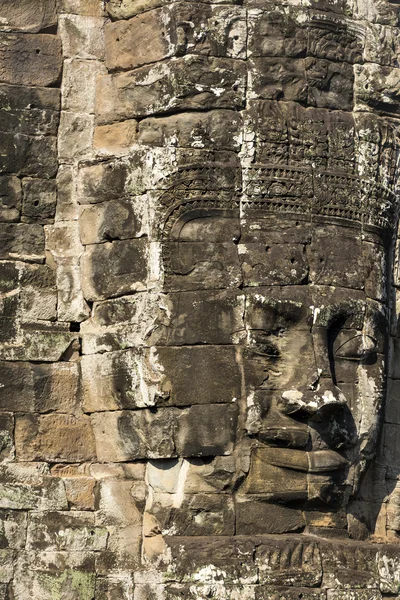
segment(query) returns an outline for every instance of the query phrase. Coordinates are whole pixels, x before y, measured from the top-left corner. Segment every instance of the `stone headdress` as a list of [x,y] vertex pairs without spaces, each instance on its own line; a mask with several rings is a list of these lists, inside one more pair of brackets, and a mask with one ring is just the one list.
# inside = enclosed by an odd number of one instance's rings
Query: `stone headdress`
[[385,230],[392,230],[396,227],[398,207],[398,198],[393,188],[374,180],[344,173],[305,167],[271,164],[256,164],[242,169],[237,165],[216,163],[200,164],[192,164],[181,167],[176,173],[169,177],[169,188],[162,194],[162,202],[166,211],[164,227],[164,235],[168,237],[179,224],[197,217],[211,216],[217,213],[227,216],[256,216],[261,217],[268,214],[291,215],[309,219],[316,218],[346,219],[346,221]]

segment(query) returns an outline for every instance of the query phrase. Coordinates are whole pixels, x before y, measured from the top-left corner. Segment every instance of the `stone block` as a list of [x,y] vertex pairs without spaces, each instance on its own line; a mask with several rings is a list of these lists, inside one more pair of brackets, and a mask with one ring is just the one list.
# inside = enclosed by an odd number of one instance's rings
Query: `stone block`
[[82,356],[82,381],[83,407],[84,411],[89,413],[99,411],[143,407],[147,405],[155,405],[155,394],[156,388],[153,382],[154,391],[148,388],[150,377],[146,378],[146,364],[143,354],[136,350],[129,350],[119,352]]
[[[116,351],[148,345],[148,332],[154,327],[160,308],[160,299],[158,295],[146,292],[142,292],[99,303],[95,303],[92,318],[84,322],[81,327],[82,337],[82,351],[84,355]],[[145,397],[150,398],[153,405],[154,395],[146,393]],[[148,390],[147,386],[143,389]],[[146,406],[147,399],[144,403]]]
[[69,13],[83,16],[87,16],[98,17],[104,15],[104,10],[102,4],[95,0],[60,0],[60,6],[61,12]]
[[22,550],[25,548],[27,523],[27,513],[15,510],[0,510],[0,548],[8,548],[18,550]]
[[175,417],[174,408],[159,409],[154,413],[147,409],[135,411],[121,411],[94,413],[91,417],[96,444],[98,459],[105,462],[111,461],[116,462],[154,458],[169,458],[175,455],[173,435],[175,426]]
[[[36,88],[22,88],[29,91],[18,92],[20,86],[11,86],[1,85],[0,116],[0,130],[5,133],[32,136],[36,136],[47,135],[56,136],[59,122],[59,115],[55,105],[59,100],[59,90],[55,89],[49,89],[48,92],[53,92],[54,100],[54,107],[47,107],[41,103],[40,94],[35,93]],[[9,106],[4,106],[5,97],[7,97],[9,102]],[[23,147],[18,137],[13,137],[21,147]],[[31,98],[31,104],[26,105],[26,99]],[[21,98],[13,97],[19,93]],[[29,138],[24,141],[27,146]],[[47,88],[40,88],[43,90]]]
[[49,27],[55,26],[57,22],[56,0],[22,0],[16,3],[12,0],[5,0],[2,4],[2,21],[0,27],[0,31],[13,31],[38,32]]
[[354,545],[349,545],[344,542],[337,542],[331,543],[325,542],[319,544],[321,555],[324,576],[323,581],[324,586],[334,589],[361,589],[372,588],[379,589],[379,575],[377,570],[376,559],[377,555],[376,550],[373,546],[358,542]]
[[34,406],[33,379],[32,373],[30,365],[23,363],[13,363],[5,361],[0,363],[0,379],[1,383],[0,390],[0,410],[9,410],[15,412],[33,410]]
[[0,38],[0,82],[26,86],[49,86],[58,82],[61,74],[62,61],[60,40],[56,35],[42,34],[11,34],[1,33]]
[[186,477],[185,486],[185,490],[188,494],[193,493],[217,492],[221,493],[228,492],[232,489],[236,471],[236,461],[234,456],[218,456],[209,461],[209,459],[204,460],[197,458],[189,459],[189,468]]
[[241,261],[244,277],[245,286],[272,285],[300,285],[304,284],[308,281],[309,273],[309,265],[303,244],[272,244],[244,243],[239,245],[239,257]]
[[317,545],[314,541],[304,540],[298,537],[274,538],[271,537],[264,540],[256,550],[255,561],[259,571],[260,583],[265,584],[282,586],[284,585],[311,588],[321,585],[322,575],[321,556]]
[[150,343],[157,345],[177,345],[216,344],[229,344],[237,342],[240,336],[240,332],[244,331],[243,317],[244,311],[244,296],[235,290],[203,290],[192,292],[172,293],[168,295],[167,304],[170,315],[166,324],[160,324],[159,328],[150,336]]
[[75,177],[75,171],[73,167],[69,165],[60,165],[57,175],[57,220],[64,221],[77,220],[79,216],[78,201],[77,201]]
[[145,239],[128,240],[109,242],[86,247],[82,260],[82,286],[86,300],[100,300],[137,291],[142,291],[146,289],[147,277],[147,243]]
[[267,99],[274,100],[281,99],[287,101],[296,101],[305,103],[307,101],[308,89],[305,67],[305,62],[303,59],[283,58],[268,58],[263,57],[251,59],[252,79],[252,92],[262,99]]
[[17,138],[17,143],[25,143],[26,147],[21,154],[19,170],[18,167],[15,172],[19,171],[22,176],[45,178],[47,179],[56,177],[58,167],[57,156],[57,141],[55,137],[51,136],[28,137],[20,136]]
[[211,404],[222,403],[229,404],[238,400],[241,396],[241,377],[240,368],[236,361],[235,346],[194,346],[192,347],[159,347],[156,351],[157,360],[160,365],[163,375],[160,387],[162,394],[166,399],[167,404],[173,406],[187,406],[197,404]]
[[18,134],[4,133],[2,136],[2,146],[3,150],[0,159],[0,173],[15,173],[21,176],[32,176],[42,178],[51,178],[55,176],[57,171],[56,142],[56,138],[52,136],[27,136],[23,134]]
[[375,589],[361,590],[346,590],[327,590],[327,600],[381,600],[382,596],[379,590]]
[[290,532],[303,531],[305,524],[303,513],[297,509],[270,503],[263,497],[253,499],[250,495],[246,500],[243,496],[237,505],[236,522],[236,531],[238,535],[273,534],[280,534]]
[[[248,494],[271,494],[278,493],[281,497],[287,494],[292,498],[307,498],[307,491],[308,485],[307,481],[308,459],[306,453],[302,451],[297,452],[304,460],[304,465],[293,464],[293,469],[289,468],[292,466],[289,461],[288,468],[277,466],[274,460],[274,454],[279,456],[279,453],[284,453],[286,449],[279,449],[279,452],[274,452],[275,449],[267,448],[255,448],[251,454],[251,462],[250,471],[243,486]],[[294,470],[299,467],[301,470]]]
[[325,13],[318,12],[318,5],[316,10],[310,11],[308,27],[308,34],[307,55],[323,59],[340,62],[344,61],[351,64],[363,62],[365,45],[365,28],[358,30],[354,27],[352,21],[344,18],[339,18],[331,12]]
[[11,222],[18,221],[21,213],[21,200],[22,196],[20,180],[16,177],[10,176],[0,176],[0,222]]
[[0,413],[0,461],[6,461],[11,460],[15,458],[14,443],[14,417],[12,413]]
[[108,576],[96,578],[96,600],[130,600],[133,596],[133,585],[132,578],[128,575],[110,575]]
[[77,511],[93,511],[95,507],[95,481],[89,477],[80,476],[78,477],[65,477],[64,479],[65,489],[69,507]]
[[9,259],[36,262],[42,262],[44,259],[44,232],[42,226],[35,224],[0,224],[0,259],[5,260]]
[[171,536],[166,536],[165,540],[171,557],[171,563],[168,567],[168,574],[166,573],[164,579],[176,581],[193,583],[201,578],[201,582],[205,585],[220,583],[225,584],[229,587],[230,582],[240,586],[257,582],[257,573],[253,558],[254,552],[254,543],[248,538],[226,536],[222,537],[216,536],[191,537]]
[[30,550],[51,552],[60,551],[78,552],[91,551],[100,551],[106,548],[108,535],[106,529],[95,526],[95,515],[91,512],[84,512],[73,511],[69,512],[30,512],[27,531],[27,541],[26,550]]
[[94,113],[96,78],[100,75],[105,74],[106,71],[102,62],[94,60],[84,60],[74,59],[64,61],[62,88],[62,108],[67,111],[90,114]]
[[128,175],[128,167],[125,162],[116,160],[117,161],[105,161],[89,166],[83,166],[79,169],[77,187],[78,185],[78,196],[81,204],[91,204],[118,199],[123,195]]
[[320,108],[327,108],[337,110],[346,110],[351,111],[353,107],[353,98],[354,80],[353,67],[345,62],[341,63],[314,58],[307,58],[305,61],[305,69],[308,91],[308,104]]
[[166,13],[161,9],[155,9],[129,20],[117,21],[106,24],[105,29],[106,65],[109,70],[122,69],[126,70],[133,69],[146,64],[162,60],[174,54],[170,49],[169,28],[165,19]]
[[157,118],[150,117],[140,121],[138,129],[138,140],[141,144],[164,147],[169,146],[190,147],[198,147],[237,151],[240,146],[240,133],[242,125],[241,115],[234,111],[221,109],[217,109],[206,113],[198,112],[185,113]]
[[[34,397],[34,412],[43,413],[52,412],[68,413],[72,414],[77,410],[79,403],[79,371],[77,363],[69,362],[60,362],[62,363],[44,364],[34,364],[30,366],[32,377],[32,389]],[[28,411],[28,406],[26,406],[24,411]],[[30,386],[27,385],[28,391]]]
[[59,157],[62,162],[70,163],[77,159],[90,159],[92,152],[92,142],[94,127],[94,116],[80,113],[72,113],[64,111],[61,114],[59,134]]
[[80,266],[71,261],[74,264],[59,264],[57,268],[58,305],[58,317],[59,321],[74,322],[81,322],[88,318],[90,310],[83,296],[82,286],[81,288]]
[[42,472],[33,466],[26,463],[26,465],[18,465],[15,469],[12,466],[2,467],[0,473],[0,508],[8,510],[39,510],[43,511],[60,510],[68,510],[68,505],[64,485],[62,481],[57,478],[50,477],[43,472],[43,468],[41,465]]
[[400,69],[381,66],[377,64],[367,64],[355,66],[355,111],[368,111],[381,112],[395,116],[400,113],[399,92]]
[[[30,361],[53,362],[58,361],[65,354],[76,338],[73,334],[69,332],[69,328],[63,324],[50,321],[44,321],[30,322],[18,321],[18,335],[12,325],[16,325],[15,314],[10,312],[8,317],[4,318],[0,330],[4,336],[9,335],[7,343],[0,344],[0,360],[9,361]],[[10,308],[15,308],[12,304]]]
[[140,237],[142,232],[142,221],[144,217],[141,210],[142,206],[135,207],[135,202],[130,199],[119,199],[83,207],[81,213],[79,221],[81,242],[85,245],[126,239]]
[[257,8],[249,9],[249,13],[248,47],[249,51],[253,57],[289,57],[296,58],[306,53],[307,49],[308,27],[304,22],[308,18],[304,10],[297,8],[278,7],[279,5],[272,10],[265,10],[262,14]]
[[177,111],[221,108],[240,109],[244,103],[245,69],[242,63],[233,59],[217,58],[198,56],[188,56],[161,63],[156,66],[145,66],[131,72],[105,76],[98,79],[97,92],[97,124],[106,124],[121,120],[148,116],[158,113],[162,114],[173,109]]
[[18,460],[26,461],[39,460],[57,462],[74,462],[94,459],[96,455],[93,435],[89,419],[85,417],[78,418],[68,415],[55,414],[51,415],[38,415],[33,414],[16,417],[15,441]]
[[[224,495],[212,494],[201,494],[197,493],[192,495],[185,494],[183,502],[178,506],[173,506],[173,498],[169,495],[163,494],[159,495],[155,494],[152,506],[147,510],[158,523],[162,533],[168,535],[172,533],[179,536],[228,536],[234,534],[235,526],[235,519],[233,499]],[[170,496],[169,502],[165,503],[164,496]],[[172,505],[168,505],[172,499]]]
[[233,240],[223,243],[215,243],[203,241],[167,242],[163,243],[163,251],[165,274],[164,291],[185,291],[207,289],[216,289],[239,288],[243,282],[243,277],[236,245]]
[[26,178],[22,182],[23,197],[22,208],[22,219],[24,222],[45,224],[53,222],[55,217],[57,197],[56,184],[54,180]]
[[24,564],[24,568],[19,569],[12,586],[13,593],[15,600],[25,600],[27,596],[32,599],[49,600],[58,600],[62,598],[66,600],[84,600],[94,597],[96,577],[95,573],[78,567],[69,568],[61,567],[55,571],[36,571],[32,570],[32,562],[28,565]]
[[[96,517],[96,524],[107,527],[109,534],[107,554],[104,554],[104,570],[99,563],[99,574],[110,574],[107,570],[107,560],[122,570],[129,570],[139,566],[142,537],[142,513],[144,506],[144,498],[137,497],[138,483],[133,481],[113,480],[105,480],[100,483],[99,498],[99,507]],[[139,489],[139,497],[141,493]]]
[[51,253],[56,263],[64,263],[70,259],[79,258],[82,253],[82,248],[80,244],[78,223],[74,221],[62,221],[45,227],[46,239],[46,247]]
[[228,405],[209,404],[203,406],[199,405],[180,410],[178,414],[177,425],[175,436],[176,455],[183,457],[200,457],[232,454],[235,439],[238,414],[238,406],[234,404]]
[[294,587],[281,587],[259,586],[255,586],[255,600],[297,600],[300,598],[303,600],[326,600],[326,590]]
[[63,43],[63,53],[65,58],[103,59],[104,55],[104,46],[103,29],[104,21],[101,17],[87,16],[71,14],[61,14],[59,20],[60,36]]
[[111,155],[125,154],[133,145],[137,140],[137,121],[132,119],[121,122],[108,125],[98,126],[95,128],[93,140],[94,149],[100,154]]
[[128,70],[147,64],[156,62],[172,56],[181,56],[185,54],[203,54],[218,57],[245,58],[246,23],[244,9],[236,7],[200,6],[193,2],[172,3],[163,8],[148,11],[127,21],[119,21],[107,24],[105,28],[106,52],[106,65],[109,70],[121,69]]

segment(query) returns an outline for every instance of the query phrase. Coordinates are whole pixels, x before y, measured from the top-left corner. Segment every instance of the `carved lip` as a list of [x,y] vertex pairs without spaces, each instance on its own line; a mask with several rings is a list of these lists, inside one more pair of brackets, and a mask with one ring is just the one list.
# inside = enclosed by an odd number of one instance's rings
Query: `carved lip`
[[348,460],[333,450],[322,450],[307,452],[301,450],[297,450],[285,448],[269,448],[267,457],[268,462],[272,465],[289,469],[311,473],[320,473],[344,469],[350,464]]

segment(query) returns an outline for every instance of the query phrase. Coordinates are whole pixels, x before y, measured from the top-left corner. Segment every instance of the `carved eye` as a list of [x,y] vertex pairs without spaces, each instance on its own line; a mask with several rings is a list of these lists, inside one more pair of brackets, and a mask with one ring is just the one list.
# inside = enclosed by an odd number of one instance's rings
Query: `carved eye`
[[364,360],[376,352],[376,342],[370,335],[359,335],[353,336],[346,340],[343,340],[342,336],[338,337],[335,351],[334,352],[334,356],[338,358],[344,358],[348,360]]
[[277,347],[271,342],[265,342],[263,343],[257,343],[253,348],[253,352],[258,355],[263,356],[267,356],[271,358],[277,358],[281,355]]

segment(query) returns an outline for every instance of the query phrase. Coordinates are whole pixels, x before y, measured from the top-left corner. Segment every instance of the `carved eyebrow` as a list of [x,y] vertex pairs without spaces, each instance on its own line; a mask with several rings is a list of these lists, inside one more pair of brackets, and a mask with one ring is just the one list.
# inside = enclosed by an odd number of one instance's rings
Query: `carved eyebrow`
[[334,328],[336,324],[337,328],[343,327],[343,326],[346,321],[350,319],[360,319],[360,325],[364,320],[366,308],[366,305],[358,302],[347,301],[345,302],[326,306],[321,309],[316,320],[316,325]]

